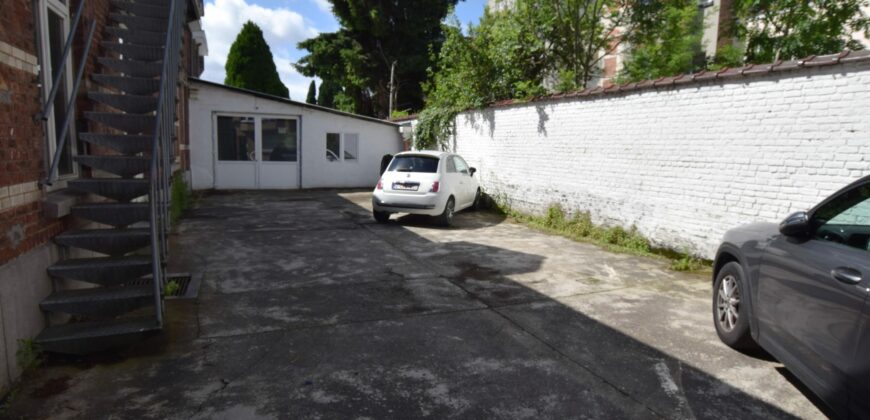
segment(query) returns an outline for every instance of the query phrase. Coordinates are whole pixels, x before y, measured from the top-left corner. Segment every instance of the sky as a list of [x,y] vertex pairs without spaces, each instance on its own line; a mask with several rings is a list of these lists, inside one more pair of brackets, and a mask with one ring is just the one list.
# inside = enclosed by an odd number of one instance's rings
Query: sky
[[[205,0],[205,11],[202,21],[208,44],[208,55],[205,59],[205,69],[201,77],[206,80],[223,83],[225,76],[225,63],[231,45],[245,21],[251,20],[263,30],[266,41],[269,45],[282,82],[288,87],[291,98],[302,101],[306,98],[311,78],[306,77],[296,71],[292,64],[307,53],[303,50],[297,49],[297,44],[322,32],[333,32],[340,28],[331,11],[328,0]],[[486,0],[462,0],[456,6],[455,13],[465,28],[470,23],[477,23],[482,15]]]

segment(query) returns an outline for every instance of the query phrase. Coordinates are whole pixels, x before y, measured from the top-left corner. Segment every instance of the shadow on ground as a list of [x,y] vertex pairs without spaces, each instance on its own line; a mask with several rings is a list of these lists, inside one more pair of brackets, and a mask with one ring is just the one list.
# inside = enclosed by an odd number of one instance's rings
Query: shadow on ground
[[822,416],[790,382],[776,373],[776,364],[737,353],[718,343],[710,321],[707,280],[667,272],[659,261],[607,253],[593,246],[539,233],[486,213],[457,214],[458,228],[434,229],[418,217],[402,217],[386,225],[375,225],[366,206],[368,194],[360,192],[307,191],[299,192],[241,192],[207,195],[183,221],[173,238],[173,269],[204,275],[198,301],[170,301],[168,331],[117,356],[74,359],[53,357],[51,363],[30,376],[3,415],[12,418],[414,418],[785,418]]

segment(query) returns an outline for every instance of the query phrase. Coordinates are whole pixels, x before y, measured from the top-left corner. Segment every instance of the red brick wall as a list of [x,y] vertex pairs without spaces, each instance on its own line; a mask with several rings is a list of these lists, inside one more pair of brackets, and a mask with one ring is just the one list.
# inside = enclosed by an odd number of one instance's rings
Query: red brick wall
[[31,0],[2,0],[0,3],[0,40],[10,44],[20,49],[30,52],[35,55],[35,40],[34,38],[35,28],[31,5]]

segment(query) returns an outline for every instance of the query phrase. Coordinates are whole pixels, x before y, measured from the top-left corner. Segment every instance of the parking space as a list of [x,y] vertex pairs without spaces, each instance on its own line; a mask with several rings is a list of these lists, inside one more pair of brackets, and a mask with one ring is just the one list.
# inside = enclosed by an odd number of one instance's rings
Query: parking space
[[452,229],[432,227],[422,218],[404,216],[382,225],[371,220],[370,193],[325,191],[217,193],[204,197],[179,226],[173,240],[173,268],[203,275],[198,300],[170,302],[168,331],[117,359],[56,359],[29,377],[5,414],[30,418],[409,418],[421,417],[508,418],[815,418],[824,416],[780,364],[761,355],[744,355],[721,345],[712,326],[708,277],[671,272],[664,261],[611,253],[590,245],[534,231],[490,213],[459,213]]

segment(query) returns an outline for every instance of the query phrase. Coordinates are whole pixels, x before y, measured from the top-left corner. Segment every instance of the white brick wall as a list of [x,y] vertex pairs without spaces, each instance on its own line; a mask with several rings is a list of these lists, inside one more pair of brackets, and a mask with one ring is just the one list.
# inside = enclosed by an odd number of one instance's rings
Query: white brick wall
[[457,117],[456,135],[451,146],[477,168],[485,192],[508,197],[516,209],[540,213],[552,203],[560,203],[566,210],[589,210],[597,222],[635,227],[658,244],[712,258],[725,230],[753,221],[777,222],[791,212],[807,209],[848,183],[870,173],[870,64],[860,62],[851,64],[672,87],[577,99],[544,101],[465,113]]

